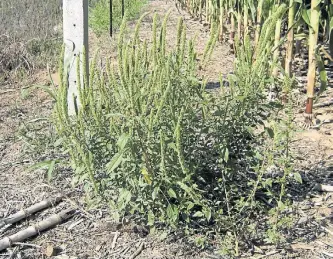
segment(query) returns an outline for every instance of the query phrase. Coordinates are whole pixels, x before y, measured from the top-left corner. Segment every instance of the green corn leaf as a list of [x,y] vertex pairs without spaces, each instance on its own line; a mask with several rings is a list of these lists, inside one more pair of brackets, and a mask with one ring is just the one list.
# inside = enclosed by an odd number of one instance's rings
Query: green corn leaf
[[307,9],[302,9],[302,13],[301,14],[304,21],[308,26],[311,26],[310,19],[311,15],[311,11]]
[[324,63],[322,58],[321,56],[317,54],[316,57],[318,67],[320,83],[320,89],[318,95],[322,94],[327,88],[328,83],[328,79],[327,72],[325,69]]

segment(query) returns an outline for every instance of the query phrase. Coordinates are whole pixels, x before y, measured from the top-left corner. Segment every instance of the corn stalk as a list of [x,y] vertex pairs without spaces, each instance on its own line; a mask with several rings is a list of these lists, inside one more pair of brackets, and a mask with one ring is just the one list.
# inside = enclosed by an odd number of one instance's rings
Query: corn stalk
[[309,29],[309,62],[307,80],[308,78],[307,91],[307,100],[305,113],[306,113],[306,123],[312,123],[313,103],[315,85],[316,77],[316,48],[318,39],[318,35],[320,15],[320,0],[311,0],[311,15],[310,20],[311,26]]

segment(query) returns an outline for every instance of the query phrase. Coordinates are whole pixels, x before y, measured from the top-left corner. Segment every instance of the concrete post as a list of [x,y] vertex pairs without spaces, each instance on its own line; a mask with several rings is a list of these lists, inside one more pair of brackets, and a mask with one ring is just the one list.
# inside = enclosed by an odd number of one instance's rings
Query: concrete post
[[68,94],[68,111],[70,115],[76,114],[75,113],[74,99],[76,101],[79,109],[80,106],[77,80],[76,59],[85,47],[86,55],[86,63],[87,71],[83,71],[83,55],[80,55],[81,70],[80,71],[81,79],[81,84],[83,87],[83,77],[84,73],[88,73],[89,69],[88,65],[89,61],[88,34],[88,0],[63,0],[63,27],[65,50],[65,61],[64,59],[65,68],[68,67],[68,81],[69,85]]

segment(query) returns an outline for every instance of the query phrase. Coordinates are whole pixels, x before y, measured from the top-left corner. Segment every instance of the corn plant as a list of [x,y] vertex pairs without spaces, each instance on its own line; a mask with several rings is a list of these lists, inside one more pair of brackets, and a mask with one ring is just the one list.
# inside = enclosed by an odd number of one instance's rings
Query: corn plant
[[[322,55],[315,51],[317,48],[317,39],[314,46],[314,39],[319,37],[315,31],[322,31],[324,36],[320,38],[328,42],[330,54],[321,48],[322,52],[327,59],[333,60],[331,56],[333,51],[333,24],[332,20],[333,10],[333,5],[327,1],[318,0],[315,4],[311,3],[317,7],[316,11],[313,11],[313,7],[309,8],[305,1],[283,0],[272,1],[268,0],[258,0],[254,1],[250,0],[237,1],[233,0],[222,0],[218,1],[212,0],[201,0],[200,4],[206,8],[200,11],[205,12],[206,22],[212,24],[211,28],[213,28],[213,23],[220,23],[219,38],[221,42],[227,34],[224,29],[228,27],[226,23],[229,19],[229,40],[232,53],[235,49],[235,35],[239,39],[244,40],[246,35],[250,35],[255,45],[258,43],[261,32],[262,22],[271,14],[283,3],[289,5],[288,12],[277,21],[275,29],[275,47],[272,56],[271,68],[273,77],[277,78],[280,72],[290,77],[293,71],[292,65],[293,63],[294,53],[299,54],[302,40],[309,42],[309,55],[308,59],[309,65],[308,88],[308,102],[306,110],[306,114],[312,114],[312,104],[314,96],[314,87],[316,79],[315,71],[319,70],[319,78],[321,85],[320,93],[325,90],[327,83],[327,75],[324,67]],[[282,60],[280,57],[282,43],[286,40],[286,52],[283,66],[285,71],[279,71],[281,67],[280,64]],[[326,14],[318,18],[311,18],[321,13]],[[192,9],[194,5],[188,5],[187,8]],[[287,31],[286,36],[284,29],[286,25]],[[254,29],[249,24],[255,24]],[[309,28],[309,34],[304,30]],[[313,29],[313,24],[318,27]]]
[[313,105],[314,91],[316,79],[316,48],[318,39],[318,35],[320,15],[320,5],[319,7],[320,2],[316,0],[311,0],[311,15],[310,22],[311,24],[309,38],[309,64],[307,80],[308,78],[307,88],[307,94],[306,113],[308,120],[312,120]]

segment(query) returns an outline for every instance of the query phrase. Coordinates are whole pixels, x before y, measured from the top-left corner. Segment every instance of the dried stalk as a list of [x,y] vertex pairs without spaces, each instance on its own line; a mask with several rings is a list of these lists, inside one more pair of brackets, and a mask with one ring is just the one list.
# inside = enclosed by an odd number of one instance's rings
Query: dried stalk
[[224,11],[223,2],[224,1],[220,0],[220,28],[219,39],[221,43],[223,40],[223,36],[224,30],[223,32],[224,24]]
[[233,13],[231,13],[230,16],[231,23],[230,38],[230,45],[232,52],[233,53],[234,53],[235,45],[234,39],[235,37],[235,18]]
[[137,250],[128,258],[133,259],[134,259],[139,255],[141,255],[139,254],[143,251],[144,247],[144,243],[141,243]]
[[9,224],[13,224],[37,212],[47,208],[53,206],[58,203],[63,199],[63,196],[56,197],[58,198],[44,200],[27,208],[28,209],[24,209],[16,213],[11,216],[0,221],[0,228],[4,226]]
[[74,215],[75,210],[71,208],[63,211],[57,214],[53,215],[46,219],[36,224],[18,232],[18,233],[12,235],[4,238],[0,240],[0,251],[1,251],[8,248],[13,244],[17,242],[21,242],[33,236],[37,236],[40,232],[55,226],[63,222],[68,219]]

